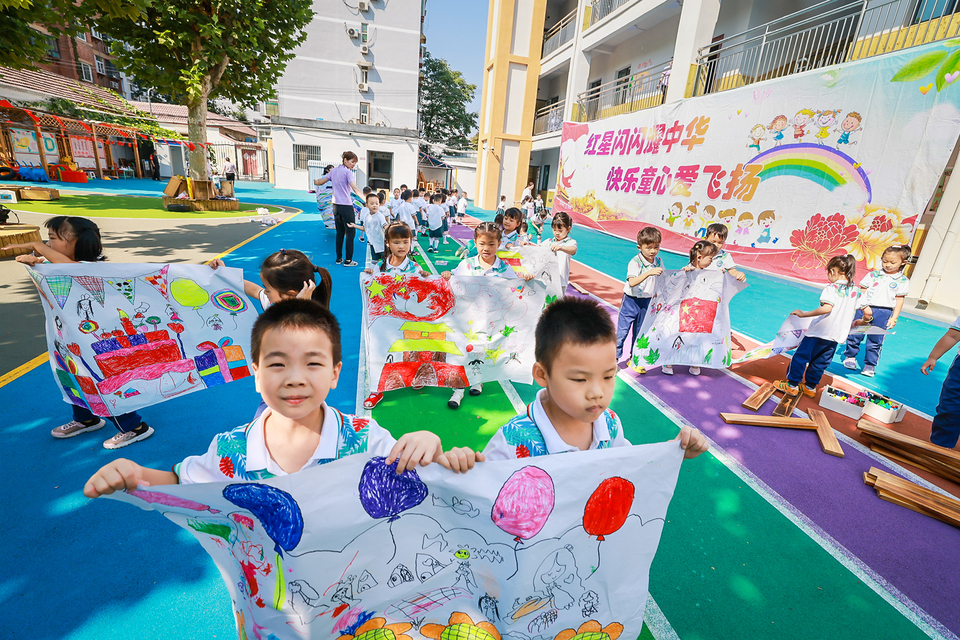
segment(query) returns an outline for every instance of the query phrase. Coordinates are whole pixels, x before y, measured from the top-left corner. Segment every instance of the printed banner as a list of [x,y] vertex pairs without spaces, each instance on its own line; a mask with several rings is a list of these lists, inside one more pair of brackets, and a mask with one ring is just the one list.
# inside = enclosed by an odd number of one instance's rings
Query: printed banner
[[685,253],[711,222],[724,223],[729,230],[726,248],[740,265],[825,283],[824,266],[831,256],[850,252],[858,259],[858,269],[879,269],[881,252],[890,245],[909,243],[960,134],[960,86],[954,68],[960,49],[960,40],[951,40],[825,69],[821,69],[588,123],[564,122],[555,210],[570,212],[576,221],[634,241],[641,226],[654,225],[662,229],[664,248]]
[[60,162],[60,155],[55,135],[53,134],[42,132],[41,135],[41,139],[45,156],[48,164],[56,164]]
[[732,352],[730,336],[729,301],[748,285],[719,270],[688,271],[666,271],[657,281],[657,285],[636,340],[632,362],[633,366],[657,366],[677,364],[713,368],[726,368],[732,364]]
[[96,168],[96,163],[94,158],[93,141],[74,136],[69,137],[72,152],[73,162],[80,168]]
[[22,163],[40,163],[39,147],[35,131],[15,128],[9,128],[13,149],[16,155],[16,159]]
[[593,452],[479,464],[467,474],[456,475],[435,464],[399,475],[380,458],[357,455],[288,476],[250,483],[211,483],[141,488],[107,497],[157,511],[196,537],[217,565],[231,594],[239,638],[375,640],[457,640],[542,639],[629,640],[640,636],[651,568],[683,457],[676,441]]
[[29,272],[45,304],[47,341],[51,367],[66,402],[85,407],[98,416],[117,416],[184,394],[251,376],[249,340],[256,313],[243,293],[242,269],[230,268],[211,269],[204,265],[154,264],[71,263],[38,265]]
[[546,288],[543,282],[475,276],[453,278],[379,275],[362,274],[361,285],[364,297],[364,324],[368,383],[371,391],[382,392],[405,387],[421,388],[425,386],[463,388],[476,383],[497,380],[510,380],[531,383],[534,358],[534,330],[546,300]]

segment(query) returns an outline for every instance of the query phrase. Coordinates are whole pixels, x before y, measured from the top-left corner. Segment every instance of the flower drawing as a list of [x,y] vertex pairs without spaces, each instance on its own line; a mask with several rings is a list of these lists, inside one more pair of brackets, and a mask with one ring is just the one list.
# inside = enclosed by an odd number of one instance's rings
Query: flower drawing
[[858,227],[858,236],[845,248],[860,262],[864,262],[867,269],[872,270],[880,267],[882,253],[888,246],[908,243],[910,237],[909,226],[903,223],[903,215],[898,209],[879,206],[872,204],[867,204],[848,221]]
[[791,234],[790,241],[795,250],[792,255],[792,260],[800,269],[819,269],[826,265],[829,259],[838,253],[857,239],[859,232],[857,225],[848,223],[843,214],[838,213],[828,216],[818,213],[808,220],[805,229],[801,230],[797,229]]

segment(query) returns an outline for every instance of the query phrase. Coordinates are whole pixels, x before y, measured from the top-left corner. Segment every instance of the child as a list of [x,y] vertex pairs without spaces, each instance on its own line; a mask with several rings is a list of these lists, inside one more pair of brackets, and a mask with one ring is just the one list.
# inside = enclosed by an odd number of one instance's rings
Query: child
[[532,196],[526,196],[521,204],[521,210],[522,210],[524,219],[533,219],[535,210],[535,205]]
[[545,206],[542,196],[539,192],[535,198],[534,205],[534,216],[542,219],[544,214]]
[[505,211],[502,213],[497,213],[494,220],[495,225],[502,230],[503,228],[503,223],[505,216]]
[[[951,449],[955,447],[960,437],[960,354],[957,355],[951,365],[943,384],[931,430],[930,443]],[[958,318],[936,344],[921,368],[921,372],[927,376],[936,365],[937,360],[954,347],[960,340],[960,318]]]
[[[426,431],[409,433],[396,440],[372,419],[361,421],[355,416],[343,414],[325,403],[330,390],[336,388],[342,366],[339,324],[333,314],[312,301],[287,300],[274,305],[258,318],[254,326],[251,342],[254,374],[257,386],[269,409],[253,422],[216,436],[205,454],[188,457],[169,471],[145,468],[129,460],[119,459],[106,464],[86,482],[84,494],[91,498],[141,486],[258,480],[288,475],[356,452],[387,456],[387,464],[397,461],[397,473],[434,462],[459,472],[469,470],[483,455],[456,450],[442,453],[439,436]],[[227,475],[221,462],[225,449],[232,463],[232,473]],[[359,446],[342,447],[347,432],[351,441],[360,438]]]
[[[564,298],[547,306],[537,324],[533,377],[542,388],[524,414],[519,415],[500,428],[484,449],[485,459],[493,461],[614,447],[631,446],[624,436],[619,417],[608,408],[612,400],[617,372],[615,353],[616,335],[609,314],[591,299]],[[677,438],[688,460],[708,450],[706,439],[698,430],[684,426]]]
[[561,297],[565,296],[569,280],[571,257],[576,254],[578,249],[576,240],[569,235],[572,228],[572,220],[566,212],[558,212],[554,217],[552,224],[553,238],[544,238],[540,244],[548,246],[557,256],[561,290]]
[[416,229],[416,208],[413,202],[413,192],[409,190],[401,192],[401,203],[395,208],[393,222],[402,222],[412,229]]
[[793,356],[787,372],[787,379],[774,382],[776,388],[791,396],[796,396],[801,391],[809,397],[816,397],[816,388],[832,359],[838,344],[846,340],[857,310],[860,293],[854,282],[856,266],[856,259],[850,254],[831,258],[826,267],[830,283],[822,292],[820,298],[821,307],[808,312],[797,309],[790,314],[800,317],[817,317],[810,326]]
[[421,270],[416,262],[409,257],[411,246],[414,240],[414,234],[411,228],[404,222],[395,222],[388,225],[384,232],[385,240],[385,247],[382,263],[374,264],[372,268],[364,269],[367,274],[413,275],[430,276],[429,272]]
[[511,248],[519,244],[519,228],[522,221],[523,215],[520,209],[511,206],[505,213],[503,217],[503,235],[499,249],[504,249]]
[[[687,272],[701,269],[705,270],[710,268],[713,261],[718,254],[719,250],[715,244],[708,240],[699,240],[691,247],[690,254],[690,263],[681,269]],[[672,365],[662,365],[661,369],[664,374],[669,375],[673,375],[674,373]],[[699,366],[689,366],[689,373],[692,375],[700,375],[701,371]]]
[[520,230],[518,237],[518,243],[522,245],[526,244],[530,244],[532,241],[532,235],[529,231],[529,223],[525,220],[521,223]]
[[[365,224],[366,217],[369,215],[369,208],[365,206],[362,207],[358,216],[358,221],[361,226]],[[362,189],[364,200],[366,203],[366,198],[373,190],[368,186]],[[363,232],[361,230],[360,238],[360,242],[363,243],[365,242],[365,237]]]
[[[475,257],[462,260],[458,265],[453,273],[446,271],[441,274],[448,281],[452,275],[463,276],[476,276],[499,277],[511,279],[519,277],[510,265],[500,260],[496,253],[501,241],[501,230],[491,222],[482,222],[474,229],[474,242],[478,253]],[[458,409],[464,396],[464,389],[454,389],[448,404],[451,409]],[[482,394],[482,382],[478,382],[470,387],[470,395],[475,396]],[[533,279],[533,274],[526,274],[522,279],[529,280]]]
[[445,203],[447,210],[447,215],[444,220],[443,239],[443,243],[447,244],[449,240],[449,224],[455,223],[457,198],[454,191],[445,191],[446,198]]
[[[912,253],[908,245],[889,246],[881,256],[881,269],[872,271],[863,278],[860,283],[866,306],[857,313],[855,320],[862,319],[874,326],[884,329],[893,329],[896,325],[906,297],[909,293],[909,279],[902,273]],[[861,343],[866,336],[867,346],[864,359],[865,365],[861,373],[862,376],[873,377],[884,339],[884,335],[867,335],[856,333],[847,338],[843,364],[847,369],[856,370],[858,365],[856,358]]]
[[426,252],[434,253],[438,252],[439,242],[443,235],[444,231],[445,213],[441,204],[444,200],[444,196],[439,192],[433,194],[432,203],[427,209],[427,218],[429,229],[429,247]]
[[[282,249],[267,257],[263,262],[260,269],[260,278],[263,286],[244,280],[244,291],[247,297],[258,299],[264,311],[272,305],[282,300],[294,298],[311,299],[328,309],[332,292],[332,278],[325,268],[315,266],[305,254],[297,250]],[[227,265],[222,259],[216,259],[208,263],[211,268],[216,269]],[[315,273],[321,277],[318,286],[314,279]]]
[[507,207],[506,196],[502,195],[496,212],[497,215],[501,215],[506,212]]
[[[90,220],[80,217],[55,216],[45,221],[49,239],[47,243],[34,242],[4,246],[5,250],[29,248],[35,253],[16,256],[17,261],[31,266],[46,261],[53,263],[77,263],[102,261],[106,259],[103,255],[99,227]],[[103,442],[103,447],[110,450],[121,448],[150,437],[155,430],[145,423],[136,411],[109,418],[120,432]],[[73,420],[52,430],[51,435],[58,439],[70,438],[84,433],[98,430],[106,426],[106,421],[85,408],[72,404]]]
[[[656,227],[646,226],[639,231],[637,237],[637,246],[638,252],[628,263],[627,274],[617,325],[616,355],[618,363],[622,356],[623,348],[628,334],[633,330],[633,341],[641,327],[656,286],[656,278],[664,272],[662,260],[658,255],[662,239],[661,232]],[[644,367],[637,367],[638,373],[646,373]],[[633,353],[631,348],[628,357]]]
[[425,218],[427,204],[420,191],[415,188],[412,192],[412,202],[416,210],[415,214],[417,225],[413,229],[415,233],[419,230],[422,233],[425,228]]
[[371,256],[373,260],[380,260],[384,249],[384,239],[383,230],[387,223],[387,221],[380,207],[380,200],[379,195],[371,193],[367,197],[367,207],[370,211],[363,225],[358,225],[348,222],[348,226],[360,229],[365,232],[369,244]]
[[[723,250],[724,245],[728,235],[728,227],[722,223],[712,223],[707,228],[706,240],[716,245],[717,251],[708,268],[712,270],[721,270],[729,273],[739,281],[744,282],[746,278],[745,274],[738,270],[731,254]],[[721,214],[721,218],[730,211],[730,209]]]
[[466,214],[466,209],[468,204],[467,199],[467,192],[463,192],[460,196],[457,202],[456,208],[457,218],[457,223],[463,225],[463,220]]

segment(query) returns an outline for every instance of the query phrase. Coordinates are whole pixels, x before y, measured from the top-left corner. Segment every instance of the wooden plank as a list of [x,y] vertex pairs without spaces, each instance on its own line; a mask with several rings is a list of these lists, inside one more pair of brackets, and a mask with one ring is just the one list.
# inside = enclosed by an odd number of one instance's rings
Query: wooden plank
[[879,497],[956,526],[960,527],[960,500],[931,490],[899,477],[876,468],[872,467],[865,476],[865,483],[870,484],[869,477],[873,477],[872,484]]
[[921,456],[911,452],[893,449],[883,445],[887,443],[880,443],[870,440],[870,449],[892,460],[919,468],[944,478],[960,484],[960,473],[953,470],[948,466],[934,459]]
[[951,510],[960,514],[960,499],[935,491],[928,489],[908,480],[878,469],[875,474],[873,467],[870,474],[877,477],[875,485],[883,487],[895,487],[898,491],[911,493]]
[[729,413],[721,413],[720,416],[726,423],[746,425],[804,429],[816,430],[817,426],[813,421],[805,418],[795,418],[749,414]]
[[822,449],[825,453],[838,457],[843,458],[845,454],[837,438],[835,433],[823,411],[816,409],[811,409],[807,412],[810,417],[817,425],[817,435]]
[[791,416],[793,411],[799,402],[802,392],[800,392],[795,396],[791,396],[785,393],[773,413],[774,416],[785,416],[783,417]]
[[775,388],[771,382],[766,382],[756,390],[742,405],[743,407],[757,412],[761,406],[773,395]]
[[862,419],[858,422],[857,427],[863,434],[888,441],[903,447],[908,447],[922,452],[938,459],[960,471],[960,452],[935,445],[931,443],[899,433],[890,429],[876,425],[869,421]]

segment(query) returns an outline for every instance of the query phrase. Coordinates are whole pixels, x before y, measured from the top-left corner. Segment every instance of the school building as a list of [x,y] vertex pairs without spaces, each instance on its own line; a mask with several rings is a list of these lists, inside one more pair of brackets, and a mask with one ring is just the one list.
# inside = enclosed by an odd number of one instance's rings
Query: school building
[[[819,2],[812,0],[554,0],[490,0],[479,132],[476,202],[479,207],[494,209],[501,195],[516,201],[529,180],[551,205],[557,184],[563,122],[587,123],[770,80],[957,37],[960,32],[960,3],[941,0],[864,0]],[[907,308],[927,309],[953,319],[960,310],[960,289],[942,283],[951,274],[960,274],[960,180],[949,179],[958,153],[955,147],[948,165],[919,223],[912,246],[919,259],[912,272],[912,289]]]
[[258,123],[259,140],[267,145],[272,173],[269,180],[281,188],[311,189],[311,166],[314,176],[323,165],[340,163],[344,150],[358,154],[357,183],[385,189],[403,183],[414,185],[417,181],[418,149],[418,97],[422,48],[426,41],[421,31],[427,0],[360,0],[350,3],[318,2],[314,2],[315,16],[307,28],[307,36],[275,86],[273,99],[259,105],[259,111],[247,112],[247,119]]

